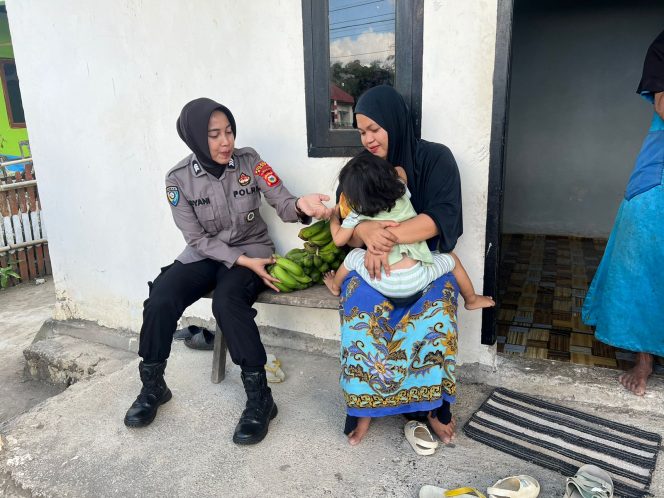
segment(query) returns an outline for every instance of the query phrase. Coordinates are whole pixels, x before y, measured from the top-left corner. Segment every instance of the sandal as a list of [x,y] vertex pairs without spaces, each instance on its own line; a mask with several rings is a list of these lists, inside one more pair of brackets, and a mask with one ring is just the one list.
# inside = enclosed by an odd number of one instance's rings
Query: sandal
[[213,333],[206,329],[202,328],[200,333],[194,334],[192,337],[183,339],[186,346],[192,349],[203,350],[214,350],[214,333]]
[[474,488],[470,487],[463,487],[450,490],[430,485],[424,485],[419,492],[419,498],[443,498],[447,497],[466,498],[486,498],[481,492]]
[[490,498],[536,498],[540,492],[540,486],[537,480],[532,477],[525,475],[519,475],[502,479],[495,483],[494,486],[487,488],[487,493]]
[[583,465],[579,469],[574,477],[567,478],[564,498],[613,498],[613,482],[609,474],[599,467],[592,465]]
[[285,374],[281,368],[281,362],[272,354],[267,354],[267,361],[264,368],[265,368],[267,378],[267,382],[272,383],[279,383],[285,381]]
[[410,420],[405,424],[404,429],[406,439],[410,444],[415,452],[420,455],[430,455],[434,454],[435,450],[438,446],[438,442],[433,437],[426,424],[414,420]]

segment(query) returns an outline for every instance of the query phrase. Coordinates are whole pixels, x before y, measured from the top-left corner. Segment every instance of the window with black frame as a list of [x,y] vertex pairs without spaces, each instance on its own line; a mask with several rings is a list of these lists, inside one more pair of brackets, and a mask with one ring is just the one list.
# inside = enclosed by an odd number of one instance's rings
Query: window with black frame
[[6,60],[0,62],[2,68],[0,74],[3,83],[7,112],[11,128],[25,128],[25,120],[16,66],[13,61]]
[[367,89],[380,84],[389,84],[401,92],[413,113],[416,132],[419,137],[421,104],[422,43],[422,22],[423,0],[303,0],[304,42],[308,146],[309,157],[330,157],[351,156],[358,152],[361,146],[358,132],[354,128],[353,111],[356,100]]

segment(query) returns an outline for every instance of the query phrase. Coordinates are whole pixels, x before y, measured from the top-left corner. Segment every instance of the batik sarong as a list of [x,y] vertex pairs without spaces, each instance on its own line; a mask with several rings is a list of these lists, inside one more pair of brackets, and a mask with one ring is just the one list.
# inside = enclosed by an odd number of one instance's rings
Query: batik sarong
[[454,403],[456,395],[455,365],[457,350],[457,309],[458,287],[452,274],[447,274],[433,282],[424,290],[421,298],[409,306],[397,307],[369,285],[355,272],[351,272],[342,285],[341,300],[341,374],[340,381],[347,407],[347,414],[356,417],[377,417],[403,413],[433,410],[441,406],[444,400]]

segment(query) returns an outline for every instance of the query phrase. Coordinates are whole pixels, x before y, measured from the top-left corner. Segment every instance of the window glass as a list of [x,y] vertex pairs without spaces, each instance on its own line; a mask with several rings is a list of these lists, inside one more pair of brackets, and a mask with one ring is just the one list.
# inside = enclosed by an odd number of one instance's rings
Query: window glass
[[8,111],[10,114],[12,125],[19,124],[25,124],[24,114],[19,86],[19,82],[15,64],[7,62],[3,64],[3,77],[5,80],[7,92]]
[[329,24],[330,70],[329,93],[330,102],[329,123],[330,129],[345,129],[353,127],[353,111],[356,100],[367,89],[380,84],[394,85],[395,77],[395,29],[396,23],[395,0],[329,0]]

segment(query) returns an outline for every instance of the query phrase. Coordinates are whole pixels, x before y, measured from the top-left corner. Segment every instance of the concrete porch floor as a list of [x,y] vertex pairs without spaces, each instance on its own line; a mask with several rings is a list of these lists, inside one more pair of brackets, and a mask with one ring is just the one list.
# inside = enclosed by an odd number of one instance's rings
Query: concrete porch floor
[[[124,412],[139,391],[137,360],[130,360],[114,372],[78,382],[59,395],[50,398],[3,426],[0,453],[0,494],[7,496],[100,497],[110,496],[283,497],[415,497],[423,484],[434,484],[448,488],[471,485],[483,491],[501,477],[523,473],[536,477],[542,486],[541,497],[562,497],[565,477],[465,438],[460,429],[454,446],[441,447],[433,457],[417,457],[404,438],[401,416],[375,420],[363,444],[351,449],[343,433],[343,403],[338,384],[338,362],[335,358],[281,348],[267,348],[281,359],[287,378],[283,384],[272,385],[279,412],[265,441],[253,447],[238,447],[231,442],[234,427],[245,399],[236,365],[229,366],[226,379],[219,385],[210,384],[211,353],[190,350],[176,342],[167,370],[167,380],[174,398],[161,408],[155,422],[146,429],[127,429],[123,424]],[[566,406],[663,434],[664,426],[661,416],[662,385],[656,383],[650,396],[635,403],[627,410],[634,398],[625,395],[610,371],[578,368],[568,372],[552,362],[514,364],[501,361],[500,374],[492,376],[507,387],[558,400]],[[460,428],[490,393],[492,386],[477,382],[482,370],[469,366],[461,369],[459,401],[453,409]],[[654,496],[664,496],[664,473],[660,462],[650,488]]]

